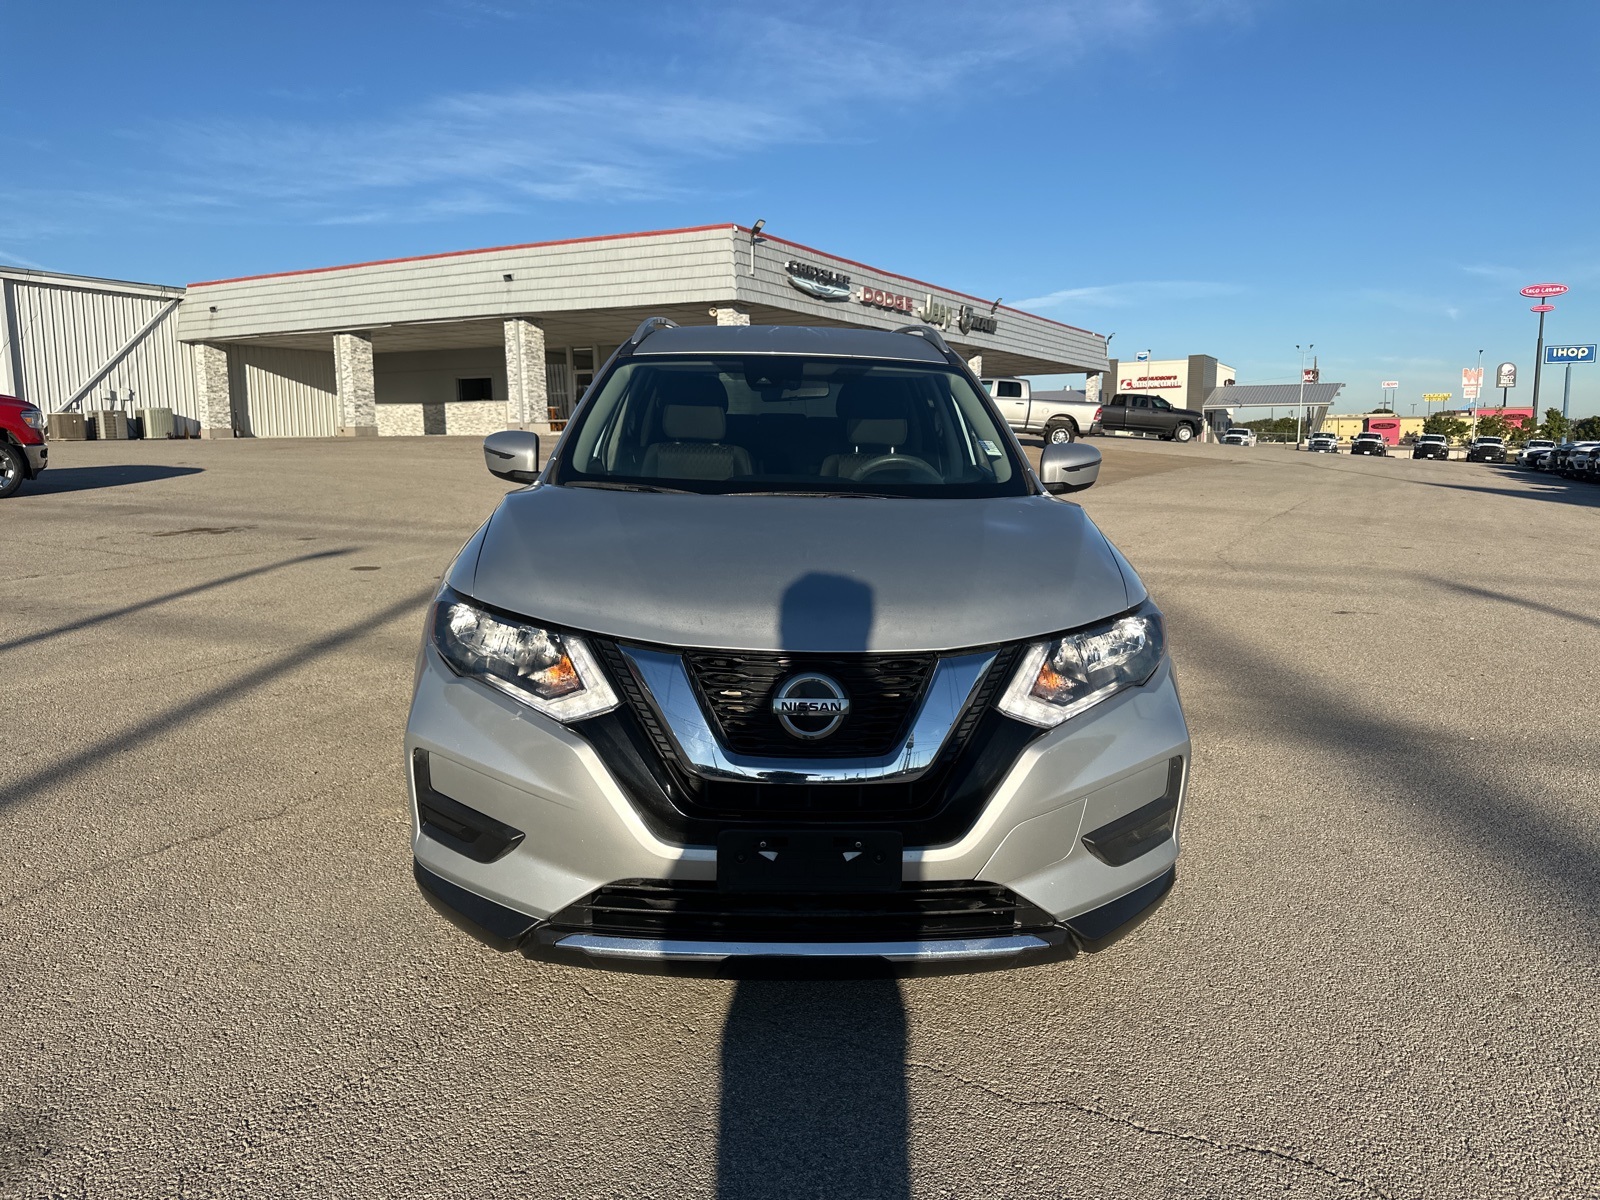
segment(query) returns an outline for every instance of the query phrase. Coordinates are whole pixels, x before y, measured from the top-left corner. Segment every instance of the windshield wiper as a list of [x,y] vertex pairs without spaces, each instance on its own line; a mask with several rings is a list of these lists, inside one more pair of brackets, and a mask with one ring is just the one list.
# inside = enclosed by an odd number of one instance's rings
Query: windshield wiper
[[797,490],[760,490],[720,493],[729,496],[805,497],[822,498],[901,498],[888,493]]
[[613,481],[603,481],[584,480],[567,483],[560,485],[578,488],[590,488],[636,492],[688,495],[705,494],[685,489],[675,488],[656,485]]

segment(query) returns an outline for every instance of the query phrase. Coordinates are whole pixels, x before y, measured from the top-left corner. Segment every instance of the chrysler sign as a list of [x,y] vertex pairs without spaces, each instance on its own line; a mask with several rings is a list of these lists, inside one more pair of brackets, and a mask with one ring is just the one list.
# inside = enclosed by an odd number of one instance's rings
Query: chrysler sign
[[850,276],[832,270],[797,260],[790,260],[785,265],[785,270],[792,285],[802,292],[819,299],[830,301],[848,300],[852,293]]

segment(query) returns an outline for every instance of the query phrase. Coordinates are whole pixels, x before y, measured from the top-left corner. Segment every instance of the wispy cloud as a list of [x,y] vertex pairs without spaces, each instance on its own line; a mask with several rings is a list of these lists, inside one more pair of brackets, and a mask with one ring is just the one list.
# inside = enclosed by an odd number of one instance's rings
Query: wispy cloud
[[[1169,36],[1186,24],[1238,19],[1250,9],[1247,0],[1025,0],[1000,6],[931,6],[912,0],[793,7],[781,15],[688,0],[678,5],[638,10],[629,42],[610,41],[586,57],[604,61],[604,88],[573,86],[562,64],[543,72],[541,84],[438,95],[352,117],[349,92],[288,87],[275,91],[275,116],[163,121],[120,132],[139,147],[142,166],[108,182],[99,205],[107,213],[132,203],[145,219],[359,224],[441,220],[526,209],[533,203],[605,203],[680,198],[709,190],[707,166],[742,155],[879,137],[885,116],[958,95],[995,72],[1051,64],[1128,36]],[[434,13],[509,38],[531,38],[533,61],[560,51],[530,31],[551,24],[552,7],[532,0],[441,0]],[[70,201],[80,218],[98,207],[92,198]],[[56,206],[36,195],[40,212]]]
[[1173,280],[1156,280],[1067,288],[1018,301],[1017,307],[1025,309],[1047,309],[1069,305],[1078,308],[1123,308],[1161,301],[1178,301],[1211,299],[1242,294],[1246,290],[1240,285],[1222,282]]

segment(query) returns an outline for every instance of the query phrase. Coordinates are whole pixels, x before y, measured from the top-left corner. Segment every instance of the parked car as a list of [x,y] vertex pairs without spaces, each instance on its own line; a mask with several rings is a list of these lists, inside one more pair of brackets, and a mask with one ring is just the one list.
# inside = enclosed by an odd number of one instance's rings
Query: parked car
[[1039,433],[1047,444],[1060,444],[1074,441],[1081,437],[1101,432],[1101,406],[1065,392],[1034,393],[1029,380],[1014,378],[996,378],[981,380],[1006,422],[1015,432]]
[[743,963],[844,961],[871,971],[1020,965],[1103,945],[1154,909],[1172,887],[1191,749],[1160,615],[1137,576],[1077,504],[1058,498],[1094,484],[1101,453],[1086,444],[1047,444],[1035,474],[977,378],[934,330],[695,326],[651,318],[617,351],[580,403],[546,464],[533,432],[497,432],[483,443],[489,470],[516,484],[449,567],[428,614],[405,739],[417,884],[436,909],[494,947],[591,966],[735,973]]
[[1524,465],[1530,469],[1544,471],[1549,470],[1549,459],[1554,449],[1553,445],[1528,452]]
[[1364,432],[1355,436],[1351,443],[1350,453],[1354,455],[1361,454],[1365,455],[1386,456],[1388,448],[1382,434],[1371,432]]
[[1224,444],[1252,447],[1257,445],[1257,434],[1253,430],[1242,427],[1231,427],[1226,430],[1221,440]]
[[1318,433],[1312,435],[1307,441],[1307,451],[1315,453],[1338,453],[1338,437],[1331,433]]
[[1144,434],[1155,434],[1167,440],[1189,443],[1198,437],[1204,425],[1204,415],[1198,411],[1176,408],[1163,397],[1131,393],[1118,393],[1103,408],[1102,425],[1107,432],[1120,431]]
[[1466,453],[1466,461],[1503,463],[1507,460],[1505,440],[1499,437],[1477,437],[1469,444]]
[[46,418],[38,407],[15,397],[0,395],[0,500],[9,497],[17,492],[25,481],[35,479],[47,467]]
[[1552,467],[1557,473],[1569,478],[1579,477],[1578,459],[1580,455],[1586,456],[1589,451],[1600,445],[1600,441],[1585,440],[1580,442],[1564,444],[1552,452]]
[[1595,444],[1576,450],[1569,460],[1568,473],[1571,478],[1593,481],[1600,476],[1600,444]]
[[1555,441],[1551,439],[1529,439],[1517,453],[1515,460],[1519,466],[1529,466],[1529,457],[1539,451],[1547,451],[1555,446]]
[[1414,442],[1412,450],[1412,459],[1428,458],[1444,460],[1448,459],[1449,453],[1448,439],[1444,435],[1430,434],[1423,434]]

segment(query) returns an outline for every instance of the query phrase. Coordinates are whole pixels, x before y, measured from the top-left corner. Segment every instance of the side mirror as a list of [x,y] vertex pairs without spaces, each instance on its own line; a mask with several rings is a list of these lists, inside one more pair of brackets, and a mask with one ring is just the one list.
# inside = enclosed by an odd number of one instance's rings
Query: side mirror
[[487,470],[497,477],[521,484],[531,484],[537,481],[539,473],[539,439],[536,433],[517,430],[507,430],[490,435],[484,440],[483,449]]
[[1040,477],[1048,493],[1058,495],[1084,490],[1096,482],[1102,459],[1101,451],[1078,442],[1045,445],[1041,459]]

